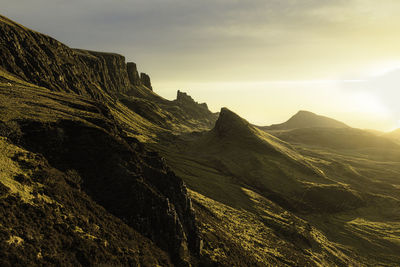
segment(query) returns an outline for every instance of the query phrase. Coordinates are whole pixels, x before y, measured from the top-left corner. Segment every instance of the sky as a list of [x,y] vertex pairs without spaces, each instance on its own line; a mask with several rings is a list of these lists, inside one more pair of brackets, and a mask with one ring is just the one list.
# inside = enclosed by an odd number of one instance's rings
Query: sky
[[224,105],[253,123],[263,125],[283,122],[299,110],[307,110],[340,120],[354,127],[389,131],[400,127],[400,106],[397,101],[400,97],[400,18],[400,1],[395,0],[211,0],[19,0],[1,0],[2,14],[32,29],[49,35],[71,47],[122,53],[127,60],[136,62],[140,71],[150,74],[154,90],[165,98],[175,99],[177,89],[187,92],[200,102],[206,102],[212,111],[218,111]]

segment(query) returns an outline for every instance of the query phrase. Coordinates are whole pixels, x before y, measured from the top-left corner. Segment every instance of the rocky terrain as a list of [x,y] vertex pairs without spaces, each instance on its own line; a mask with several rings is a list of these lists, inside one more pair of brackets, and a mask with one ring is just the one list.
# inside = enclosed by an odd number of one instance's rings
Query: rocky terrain
[[338,121],[309,112],[301,111],[284,123],[265,127],[254,126],[225,107],[218,113],[211,112],[205,103],[198,103],[186,93],[178,91],[176,100],[171,101],[158,96],[148,74],[139,73],[136,65],[118,54],[72,49],[51,37],[35,32],[0,15],[0,266],[398,266],[400,262],[400,145],[395,138],[352,128]]

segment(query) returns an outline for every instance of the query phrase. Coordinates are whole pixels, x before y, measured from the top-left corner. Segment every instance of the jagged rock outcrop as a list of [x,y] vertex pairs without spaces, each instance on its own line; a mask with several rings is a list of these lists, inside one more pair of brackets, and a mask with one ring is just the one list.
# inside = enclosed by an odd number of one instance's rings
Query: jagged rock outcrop
[[181,92],[179,89],[177,92],[177,95],[176,102],[180,104],[187,105],[195,105],[205,109],[208,109],[208,107],[206,103],[199,103],[195,101],[192,97],[185,92]]
[[177,92],[177,96],[176,101],[179,102],[184,103],[182,102],[192,103],[196,103],[193,98],[186,93],[187,92],[181,92],[179,89]]
[[220,112],[219,117],[217,121],[213,130],[218,136],[223,137],[227,137],[231,135],[235,135],[250,136],[254,135],[251,130],[251,126],[249,122],[239,116],[227,108],[223,107]]
[[194,100],[191,96],[186,93],[179,90],[177,92],[177,98],[173,102],[185,111],[185,116],[189,118],[200,119],[209,118],[209,121],[212,122],[211,125],[215,122],[218,116],[218,113],[211,113],[206,103],[202,103],[200,104]]
[[141,72],[140,77],[142,84],[151,90],[153,90],[152,88],[151,81],[149,75],[146,74],[146,73],[142,73]]
[[136,64],[132,62],[128,62],[127,65],[127,71],[130,83],[133,85],[142,85],[142,82],[139,75]]

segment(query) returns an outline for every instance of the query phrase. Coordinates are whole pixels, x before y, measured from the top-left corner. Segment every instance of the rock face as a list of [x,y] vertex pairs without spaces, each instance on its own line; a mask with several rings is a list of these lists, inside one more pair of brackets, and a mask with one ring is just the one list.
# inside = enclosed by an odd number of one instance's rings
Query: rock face
[[182,92],[179,90],[177,91],[177,95],[176,102],[177,102],[184,105],[195,105],[205,109],[208,109],[208,107],[206,103],[199,103],[194,100],[191,96],[184,92]]
[[136,64],[132,62],[128,62],[127,65],[127,71],[130,83],[133,85],[142,85],[142,82],[139,76],[139,75]]
[[[118,93],[123,93],[132,90],[135,86],[142,85],[143,78],[139,79],[136,68],[135,63],[125,64],[125,59],[122,55],[82,50],[78,49],[72,49],[50,37],[30,30],[0,15],[0,51],[1,55],[0,62],[0,66],[9,72],[16,75],[24,80],[55,91],[72,92],[82,95],[86,95],[95,98],[100,98],[106,94],[114,95]],[[150,78],[146,75],[146,83],[151,89]]]
[[180,103],[196,103],[196,104],[198,103],[194,101],[194,99],[185,92],[181,92],[179,89],[177,92],[177,96],[176,101]]
[[146,73],[142,73],[141,72],[140,77],[142,84],[151,90],[153,90],[151,85],[151,81],[149,75],[146,74]]
[[[185,111],[187,117],[198,119],[210,117],[210,112],[206,103],[201,103],[201,104],[195,101],[191,96],[186,93],[179,90],[177,92],[177,97],[175,101],[174,99],[175,104],[176,104]],[[213,114],[212,115],[212,119],[213,123],[214,123],[218,115],[219,114],[215,113]]]
[[106,53],[93,51],[73,49],[75,53],[82,63],[77,63],[79,68],[81,65],[83,68],[87,67],[89,75],[89,79],[92,83],[96,85],[105,91],[109,94],[122,93],[129,91],[132,87],[131,83],[128,76],[127,67],[125,63],[125,59],[122,55],[111,53]]

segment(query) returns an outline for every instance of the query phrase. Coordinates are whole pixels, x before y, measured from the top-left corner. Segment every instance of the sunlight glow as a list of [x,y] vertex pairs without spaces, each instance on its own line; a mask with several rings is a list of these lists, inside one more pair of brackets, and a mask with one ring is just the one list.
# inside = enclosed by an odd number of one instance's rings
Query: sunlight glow
[[376,116],[382,115],[384,116],[389,114],[389,110],[383,105],[378,97],[371,93],[367,92],[356,92],[352,95],[351,99],[354,110],[359,112],[366,113],[374,114]]

